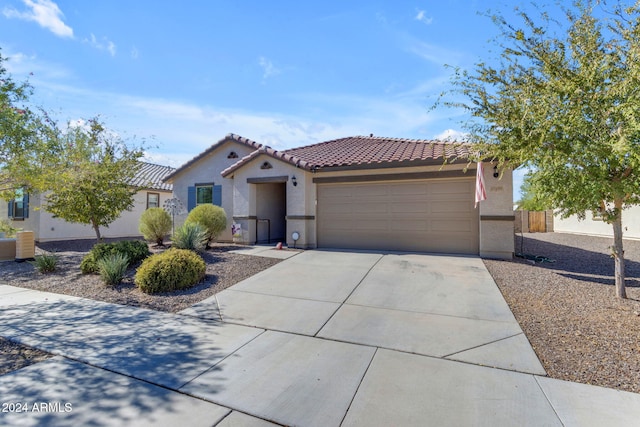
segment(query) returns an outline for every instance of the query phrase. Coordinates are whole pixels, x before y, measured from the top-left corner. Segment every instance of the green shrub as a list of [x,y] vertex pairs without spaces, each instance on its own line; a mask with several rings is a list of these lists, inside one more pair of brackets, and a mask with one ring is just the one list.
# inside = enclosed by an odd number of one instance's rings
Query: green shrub
[[58,258],[55,254],[51,253],[40,255],[35,256],[35,261],[32,262],[38,272],[43,273],[47,273],[54,272],[57,266]]
[[97,264],[101,278],[107,286],[115,286],[120,284],[126,273],[127,268],[129,264],[129,260],[127,256],[121,253],[117,253],[115,254],[111,254],[97,260],[96,264]]
[[144,261],[138,269],[135,276],[135,284],[139,287],[141,291],[149,294],[172,291],[190,288],[202,280],[205,275],[206,265],[203,259],[197,254],[189,250],[172,248],[162,253],[152,255]]
[[185,223],[176,230],[172,238],[172,246],[179,249],[186,249],[196,251],[201,251],[205,249],[208,241],[208,236],[205,230],[199,224],[193,223]]
[[129,265],[136,264],[149,256],[150,254],[148,246],[146,242],[134,240],[124,240],[112,243],[100,243],[95,245],[91,250],[83,259],[80,266],[82,273],[87,274],[99,272],[97,261],[109,255],[120,254],[126,256],[129,261]]
[[157,207],[159,208],[152,208],[148,209],[141,215],[139,229],[143,236],[147,241],[154,242],[158,245],[163,245],[164,238],[169,234],[172,228],[172,221],[170,216],[164,209]]
[[0,223],[0,233],[5,233],[5,237],[15,237],[15,233],[19,230],[13,227],[12,227],[10,223],[6,220],[1,218]]
[[207,236],[207,245],[216,239],[226,229],[227,218],[224,209],[218,206],[210,204],[205,204],[195,207],[188,215],[185,223],[194,223],[198,224],[206,230]]

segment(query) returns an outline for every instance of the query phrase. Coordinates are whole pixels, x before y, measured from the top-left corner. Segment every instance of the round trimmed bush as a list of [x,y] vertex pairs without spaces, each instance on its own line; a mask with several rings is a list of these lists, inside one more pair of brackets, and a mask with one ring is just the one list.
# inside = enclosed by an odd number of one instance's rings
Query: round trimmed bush
[[141,215],[140,220],[139,229],[143,236],[147,241],[154,242],[161,247],[165,237],[170,233],[172,226],[172,221],[170,215],[163,209],[158,207],[156,208],[149,208]]
[[164,252],[150,256],[144,261],[138,269],[135,275],[135,284],[144,292],[149,294],[175,291],[190,288],[202,280],[205,275],[206,265],[203,259],[199,255],[192,251],[184,249],[170,249]]
[[204,204],[196,207],[189,213],[186,219],[185,223],[194,223],[198,224],[206,230],[208,240],[207,243],[207,247],[209,242],[213,241],[226,229],[227,219],[224,209],[218,206],[210,204]]

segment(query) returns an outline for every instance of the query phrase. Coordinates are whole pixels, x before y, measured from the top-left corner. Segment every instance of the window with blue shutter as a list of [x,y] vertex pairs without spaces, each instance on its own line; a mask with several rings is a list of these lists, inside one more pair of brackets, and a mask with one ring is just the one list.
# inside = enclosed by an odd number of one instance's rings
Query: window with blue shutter
[[23,198],[23,218],[29,218],[29,193],[26,193],[25,191]]
[[16,190],[16,194],[14,199],[9,202],[8,207],[8,217],[14,220],[22,220],[29,217],[29,194],[25,192],[23,188]]
[[211,183],[206,183],[204,184],[196,184],[192,187],[188,187],[187,207],[190,212],[195,207],[202,204],[212,204],[220,206],[222,205],[222,186]]
[[216,185],[214,186],[213,187],[213,204],[219,206],[223,205],[222,204],[222,186],[220,185]]
[[192,187],[188,187],[187,204],[187,210],[190,211],[196,206],[196,187],[194,186]]

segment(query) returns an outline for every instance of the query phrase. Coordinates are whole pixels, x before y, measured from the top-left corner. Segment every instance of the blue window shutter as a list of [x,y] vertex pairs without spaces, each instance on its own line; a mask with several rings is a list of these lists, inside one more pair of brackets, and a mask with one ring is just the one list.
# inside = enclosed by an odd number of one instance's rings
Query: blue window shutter
[[12,200],[8,202],[8,216],[9,218],[13,218],[14,216],[14,201]]
[[192,187],[188,187],[187,204],[187,210],[190,211],[196,206],[196,187],[194,186]]
[[23,200],[23,210],[24,214],[23,216],[24,218],[28,218],[29,216],[29,195],[28,193],[24,193]]
[[213,188],[213,204],[219,206],[223,205],[222,204],[222,186],[220,185],[214,185]]

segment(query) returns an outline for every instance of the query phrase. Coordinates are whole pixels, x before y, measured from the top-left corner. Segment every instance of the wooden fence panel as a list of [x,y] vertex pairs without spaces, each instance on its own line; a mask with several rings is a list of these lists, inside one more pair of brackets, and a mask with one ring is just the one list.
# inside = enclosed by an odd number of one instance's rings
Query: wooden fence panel
[[529,232],[546,232],[546,211],[529,211],[528,220],[529,218]]

